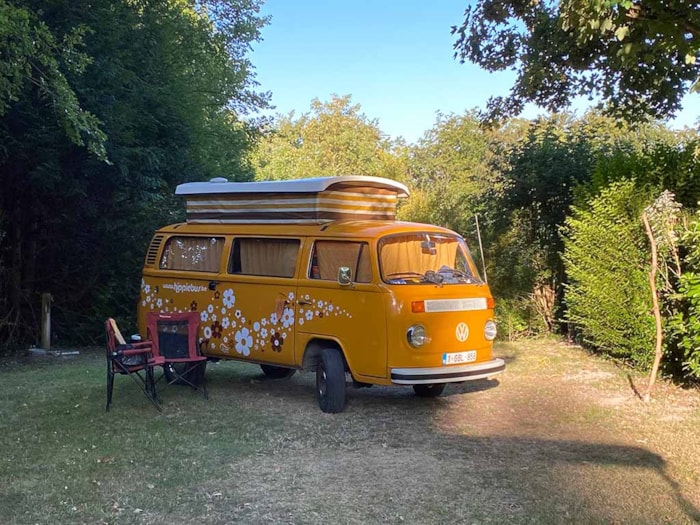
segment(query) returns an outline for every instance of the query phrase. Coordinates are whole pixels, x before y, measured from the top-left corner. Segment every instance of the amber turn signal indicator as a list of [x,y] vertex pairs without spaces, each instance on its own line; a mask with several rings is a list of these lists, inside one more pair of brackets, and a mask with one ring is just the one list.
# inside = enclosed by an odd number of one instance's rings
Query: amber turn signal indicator
[[413,301],[411,304],[411,311],[414,313],[421,313],[425,312],[425,302],[423,301]]

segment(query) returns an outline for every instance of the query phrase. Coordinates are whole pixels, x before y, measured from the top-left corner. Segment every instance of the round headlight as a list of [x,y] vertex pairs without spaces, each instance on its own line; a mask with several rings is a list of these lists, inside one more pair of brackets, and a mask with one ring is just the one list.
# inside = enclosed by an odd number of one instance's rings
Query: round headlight
[[425,328],[421,325],[417,324],[410,327],[407,332],[407,339],[410,345],[414,347],[419,347],[425,344],[426,340],[426,335]]
[[495,339],[497,334],[497,330],[496,323],[492,320],[488,320],[484,326],[484,335],[487,340],[491,341]]

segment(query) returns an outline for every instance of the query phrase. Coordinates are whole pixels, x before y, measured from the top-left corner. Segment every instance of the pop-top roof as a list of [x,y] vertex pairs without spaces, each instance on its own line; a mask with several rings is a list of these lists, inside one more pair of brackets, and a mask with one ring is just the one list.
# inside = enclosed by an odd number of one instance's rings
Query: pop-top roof
[[336,176],[329,177],[279,181],[247,182],[232,182],[219,178],[206,182],[181,183],[176,189],[176,195],[186,195],[187,205],[187,222],[195,223],[321,223],[342,219],[360,219],[395,220],[397,199],[409,196],[408,188],[400,183],[386,178],[363,176]]

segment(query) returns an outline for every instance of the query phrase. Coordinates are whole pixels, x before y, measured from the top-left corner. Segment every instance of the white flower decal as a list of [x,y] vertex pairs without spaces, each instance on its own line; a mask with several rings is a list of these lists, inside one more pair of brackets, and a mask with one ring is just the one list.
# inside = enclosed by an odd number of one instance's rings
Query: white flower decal
[[272,313],[270,317],[270,322],[272,325],[276,325],[278,322],[278,318],[276,312],[274,313]]
[[294,294],[293,292],[289,292],[288,296],[288,300],[291,301],[295,300],[294,299]]
[[144,287],[144,292],[147,294],[149,294],[151,289],[150,285],[146,284]]
[[236,310],[235,313],[236,318],[240,318],[242,314],[241,310]]
[[309,321],[313,319],[314,314],[311,310],[307,310],[309,311],[306,311],[306,316],[305,314],[306,320],[308,320]]
[[235,347],[237,352],[247,357],[250,353],[250,349],[253,343],[253,340],[248,329],[244,327],[240,330],[236,332],[235,337],[236,344]]
[[226,289],[223,294],[223,301],[224,305],[228,308],[232,308],[234,306],[235,302],[235,295],[233,289]]
[[266,328],[262,328],[260,332],[260,335],[263,340],[267,339],[268,333],[267,329]]
[[267,319],[265,318],[264,317],[261,321],[262,326],[266,326],[267,324]]
[[257,332],[260,330],[260,323],[256,321],[253,325],[253,329],[256,333]]
[[304,323],[304,318],[299,318],[298,322],[299,326],[302,326]]
[[207,311],[205,310],[200,313],[200,318],[202,322],[204,322],[208,321],[209,316]]
[[211,304],[209,304],[207,308],[207,310],[210,314],[213,313],[214,309],[213,305]]
[[212,334],[212,330],[210,326],[205,326],[203,332],[205,338],[207,339],[211,339]]
[[230,322],[228,317],[223,317],[221,321],[221,324],[224,329],[227,329],[229,326]]
[[294,322],[294,312],[293,310],[289,308],[285,308],[282,316],[281,321],[284,327],[285,328],[289,328]]
[[163,302],[161,298],[159,298],[159,300],[158,298],[156,302],[159,309],[160,308],[161,308],[163,304]]

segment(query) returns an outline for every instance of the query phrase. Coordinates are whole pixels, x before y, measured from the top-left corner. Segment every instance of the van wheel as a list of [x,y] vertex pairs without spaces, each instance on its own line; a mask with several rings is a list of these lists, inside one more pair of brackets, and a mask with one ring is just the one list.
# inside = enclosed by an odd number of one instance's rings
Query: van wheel
[[260,367],[265,376],[271,379],[285,379],[291,377],[296,371],[295,369],[270,365],[262,365],[261,363]]
[[344,410],[345,404],[345,375],[344,362],[341,353],[337,349],[329,348],[325,348],[321,353],[320,359],[316,366],[316,393],[319,406],[322,411],[328,413],[338,413]]
[[419,397],[436,397],[440,396],[443,392],[445,388],[445,383],[440,383],[436,384],[419,384],[413,385],[414,393]]

